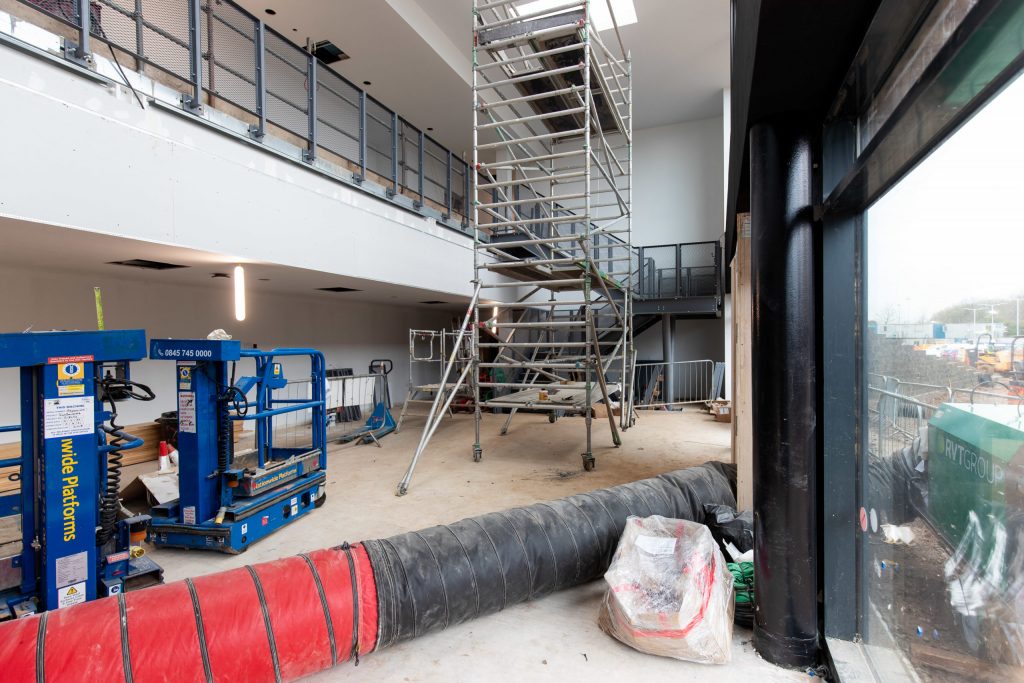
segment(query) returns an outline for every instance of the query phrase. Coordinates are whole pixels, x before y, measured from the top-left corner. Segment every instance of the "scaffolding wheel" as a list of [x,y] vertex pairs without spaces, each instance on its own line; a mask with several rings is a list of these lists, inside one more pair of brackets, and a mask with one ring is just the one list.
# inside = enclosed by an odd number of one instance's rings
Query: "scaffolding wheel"
[[314,507],[319,508],[323,506],[326,501],[327,496],[326,492],[318,498],[314,500]]
[[553,424],[557,422],[558,416],[556,413],[552,412],[548,414],[548,419],[549,423]]
[[482,448],[478,446],[473,448],[473,458],[474,462],[480,462],[482,459]]
[[408,491],[408,485],[404,483],[400,483],[397,488],[396,496],[400,497],[406,495]]
[[591,455],[583,454],[583,466],[585,471],[593,471],[596,467],[596,459]]

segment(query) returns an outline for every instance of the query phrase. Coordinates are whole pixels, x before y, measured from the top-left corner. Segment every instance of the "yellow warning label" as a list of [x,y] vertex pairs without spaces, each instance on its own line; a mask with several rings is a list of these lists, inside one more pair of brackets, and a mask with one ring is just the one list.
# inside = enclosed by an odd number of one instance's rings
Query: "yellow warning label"
[[82,396],[85,392],[85,364],[81,362],[65,362],[57,365],[57,385],[59,397],[76,396]]
[[74,586],[70,586],[72,587],[69,587],[66,593],[66,595],[76,595],[79,593],[78,592]]
[[191,367],[180,367],[179,369],[180,379],[186,380],[190,378],[191,374]]

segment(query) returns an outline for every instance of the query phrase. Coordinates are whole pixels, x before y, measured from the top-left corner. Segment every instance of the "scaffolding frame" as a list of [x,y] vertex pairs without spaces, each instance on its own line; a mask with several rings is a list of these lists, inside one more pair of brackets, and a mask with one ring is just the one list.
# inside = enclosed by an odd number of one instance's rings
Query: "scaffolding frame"
[[[622,56],[617,58],[591,27],[591,0],[572,0],[548,9],[526,12],[519,10],[531,0],[473,0],[473,180],[474,294],[460,332],[469,335],[472,361],[454,384],[468,383],[473,395],[474,429],[473,460],[482,460],[481,413],[490,408],[511,409],[502,434],[519,408],[548,412],[551,421],[563,414],[583,415],[587,444],[581,456],[586,471],[596,466],[593,450],[594,404],[604,402],[613,445],[621,445],[620,431],[632,425],[633,348],[632,313],[633,282],[638,266],[632,246],[632,61],[621,42],[612,6],[607,2]],[[438,423],[458,388],[438,394],[411,464],[397,491],[405,494],[417,462]],[[452,358],[441,379],[444,388],[455,366]],[[617,393],[621,409],[616,417],[610,404]]]

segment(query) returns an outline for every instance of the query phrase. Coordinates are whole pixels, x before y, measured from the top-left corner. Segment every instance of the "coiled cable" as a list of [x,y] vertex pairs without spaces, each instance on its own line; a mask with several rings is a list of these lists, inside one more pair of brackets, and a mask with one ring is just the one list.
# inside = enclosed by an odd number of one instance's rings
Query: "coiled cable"
[[114,537],[120,505],[119,496],[123,455],[120,446],[128,441],[137,440],[135,436],[123,431],[123,427],[117,423],[117,414],[116,401],[128,399],[150,401],[156,396],[148,386],[122,378],[113,377],[109,372],[100,380],[101,400],[110,405],[110,418],[107,424],[101,426],[101,430],[110,437],[107,447],[107,461],[106,486],[99,502],[99,529],[97,533],[97,545],[102,546]]

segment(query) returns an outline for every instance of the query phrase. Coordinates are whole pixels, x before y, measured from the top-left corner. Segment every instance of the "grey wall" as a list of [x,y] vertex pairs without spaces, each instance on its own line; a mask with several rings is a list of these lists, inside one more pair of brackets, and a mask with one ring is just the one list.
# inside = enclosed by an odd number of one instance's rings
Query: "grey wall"
[[[404,307],[354,302],[333,301],[328,297],[269,293],[254,287],[247,293],[247,321],[234,321],[232,285],[226,280],[207,287],[155,284],[148,280],[62,272],[45,272],[3,268],[0,273],[0,332],[58,329],[96,329],[93,286],[102,287],[106,329],[144,328],[148,337],[203,338],[214,328],[223,328],[246,346],[257,345],[261,350],[284,346],[313,347],[325,353],[328,367],[349,367],[364,373],[371,358],[391,358],[396,366],[390,378],[393,401],[403,401],[408,383],[408,328],[438,329],[447,326],[453,314],[427,307]],[[150,420],[163,411],[175,409],[174,364],[164,361],[143,361],[132,366],[133,378],[147,384],[158,394],[154,403],[126,402],[121,409],[125,424]],[[16,369],[0,369],[0,425],[18,424],[18,378]],[[286,374],[295,379],[308,376],[308,361],[285,363]],[[3,434],[7,441],[17,440],[17,434]]]

